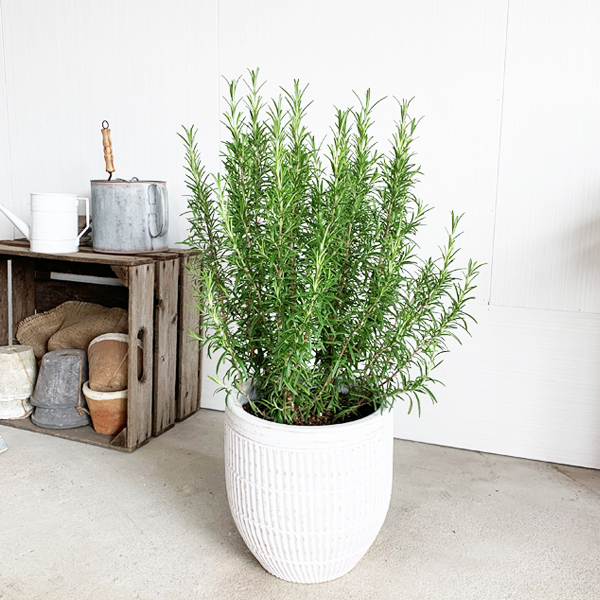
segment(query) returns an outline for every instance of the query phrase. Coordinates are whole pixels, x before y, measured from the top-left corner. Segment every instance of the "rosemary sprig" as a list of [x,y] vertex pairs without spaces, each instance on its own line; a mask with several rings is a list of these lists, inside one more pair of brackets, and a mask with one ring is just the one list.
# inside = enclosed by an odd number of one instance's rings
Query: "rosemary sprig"
[[196,287],[197,305],[206,323],[202,340],[210,352],[220,351],[227,394],[242,390],[242,384],[251,379],[257,396],[251,401],[257,414],[279,423],[304,424],[325,413],[340,421],[369,408],[390,407],[398,397],[408,399],[411,410],[424,394],[434,401],[432,372],[447,349],[448,340],[467,330],[471,317],[466,311],[480,266],[471,260],[463,270],[455,267],[460,218],[452,213],[448,239],[438,258],[424,260],[418,255],[416,237],[428,209],[412,192],[420,175],[411,148],[418,122],[409,116],[410,100],[399,103],[400,115],[387,153],[378,151],[371,134],[375,106],[368,91],[356,109],[336,110],[331,142],[323,151],[306,126],[306,89],[298,83],[267,104],[262,97],[257,71],[251,71],[244,97],[238,95],[240,79],[230,82],[224,123],[229,135],[222,152],[223,173],[210,177],[205,172],[197,149],[195,128],[184,129],[190,229],[187,245],[199,251],[190,268]]

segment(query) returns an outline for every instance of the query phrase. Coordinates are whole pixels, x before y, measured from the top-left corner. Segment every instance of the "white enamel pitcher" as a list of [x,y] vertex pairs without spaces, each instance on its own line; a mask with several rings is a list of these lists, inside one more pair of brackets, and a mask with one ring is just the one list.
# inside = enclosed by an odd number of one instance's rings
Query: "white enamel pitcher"
[[[31,193],[31,226],[27,225],[24,221],[0,204],[0,212],[4,213],[8,218],[25,236],[30,242],[30,248],[32,252],[48,254],[61,254],[74,253],[78,251],[80,237],[90,228],[90,210],[88,198],[81,198],[74,194],[63,194]],[[85,201],[86,227],[78,235],[78,209],[80,200]]]

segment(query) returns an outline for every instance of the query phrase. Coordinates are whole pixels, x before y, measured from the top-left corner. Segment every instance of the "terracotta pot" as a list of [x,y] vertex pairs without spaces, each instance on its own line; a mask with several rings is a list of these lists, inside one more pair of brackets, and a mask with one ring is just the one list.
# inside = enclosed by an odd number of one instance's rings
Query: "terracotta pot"
[[86,398],[94,429],[97,433],[114,435],[120,432],[127,424],[127,390],[115,392],[100,392],[89,389],[88,381],[83,384],[83,392]]
[[[92,341],[88,348],[89,372],[89,390],[100,392],[114,392],[128,389],[128,361],[129,338],[127,334],[110,333],[99,336]],[[138,376],[141,375],[142,364],[143,360],[141,345],[138,341]]]

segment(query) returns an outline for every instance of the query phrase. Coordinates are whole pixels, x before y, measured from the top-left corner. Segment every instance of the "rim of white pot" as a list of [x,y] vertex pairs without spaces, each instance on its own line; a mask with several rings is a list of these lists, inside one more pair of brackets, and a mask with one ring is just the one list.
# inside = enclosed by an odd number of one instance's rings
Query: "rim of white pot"
[[[96,343],[107,340],[114,341],[119,341],[128,344],[129,342],[129,335],[121,333],[107,333],[99,336],[93,339],[88,346],[88,351]],[[142,348],[142,344],[141,340],[137,339],[137,345]]]
[[86,381],[83,385],[83,393],[86,399],[90,399],[96,401],[102,401],[127,398],[128,394],[128,389],[123,390],[119,391],[107,392],[94,391],[89,388],[89,381]]
[[337,444],[346,445],[349,440],[356,439],[360,436],[374,434],[379,430],[388,427],[388,420],[393,418],[393,412],[387,408],[380,409],[365,417],[350,422],[338,424],[313,426],[293,425],[272,422],[253,415],[245,411],[242,406],[249,401],[243,394],[230,398],[226,408],[226,420],[233,429],[252,439],[271,445],[276,445],[312,448],[321,444],[329,446]]

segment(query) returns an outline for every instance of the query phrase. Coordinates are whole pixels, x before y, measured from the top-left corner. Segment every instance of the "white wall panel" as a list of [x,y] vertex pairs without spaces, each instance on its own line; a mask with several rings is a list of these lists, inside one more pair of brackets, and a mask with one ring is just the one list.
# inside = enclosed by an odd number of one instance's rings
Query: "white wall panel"
[[[117,177],[167,179],[171,202],[171,245],[185,237],[183,152],[176,134],[182,123],[199,127],[199,144],[209,171],[218,169],[219,122],[225,89],[221,76],[232,78],[258,66],[268,83],[267,97],[296,78],[309,85],[310,118],[316,134],[326,136],[335,106],[344,107],[354,102],[352,91],[372,90],[373,96],[415,97],[412,114],[423,117],[415,150],[425,173],[417,193],[434,207],[423,240],[423,253],[435,252],[451,209],[465,213],[462,257],[489,263],[481,275],[475,310],[481,325],[473,327],[473,337],[449,356],[438,374],[447,386],[438,390],[439,406],[424,405],[422,419],[396,409],[396,435],[409,439],[600,468],[600,220],[600,44],[600,5],[592,0],[454,0],[450,2],[399,0],[308,0],[301,2],[214,0],[86,0],[0,0],[0,201],[27,218],[29,191],[66,191],[89,195],[89,179],[105,177],[100,128],[103,118],[111,123]],[[396,116],[392,99],[377,109],[375,137],[385,141]],[[223,408],[223,399],[210,379],[216,361],[207,359],[204,377],[204,407]],[[0,215],[0,238],[12,235],[12,229]]]
[[497,218],[493,264],[491,302],[496,305],[592,312],[600,312],[600,80],[600,2],[580,0],[519,0],[511,2],[508,35]]
[[[3,32],[5,25],[2,12],[2,4],[0,1],[0,203],[12,210],[11,175],[10,139],[8,132],[8,109],[6,91],[6,81],[4,47],[4,36]],[[12,237],[12,227],[6,218],[0,215],[0,239],[4,239]]]
[[395,435],[400,438],[541,460],[600,468],[600,315],[571,312],[478,306],[475,312],[479,324],[472,327],[473,335],[448,355],[435,375],[446,384],[435,389],[438,402],[434,407],[428,399],[423,402],[421,419],[416,412],[407,415],[407,407],[401,404],[395,410]]
[[[444,238],[450,211],[464,212],[463,260],[469,257],[489,263],[491,258],[507,11],[507,0],[440,2],[436,0],[414,1],[313,0],[297,3],[262,0],[244,4],[234,0],[220,0],[220,72],[230,79],[246,73],[247,69],[258,67],[269,84],[265,89],[265,97],[277,92],[278,85],[289,86],[296,77],[309,86],[308,98],[316,100],[310,111],[317,135],[325,136],[333,122],[333,105],[343,108],[356,103],[352,90],[360,94],[370,87],[375,98],[390,97],[377,111],[375,135],[382,143],[389,139],[394,121],[398,116],[397,105],[391,97],[414,98],[412,112],[414,116],[424,116],[416,146],[416,162],[422,165],[424,173],[418,193],[427,203],[437,208],[428,217],[429,226],[423,232],[423,252],[435,252]],[[484,270],[477,298],[484,303],[488,300],[489,270]]]
[[[265,81],[264,97],[279,94],[279,86],[289,87],[296,78],[309,85],[308,98],[316,100],[310,110],[313,128],[318,137],[326,136],[333,121],[333,106],[346,107],[356,102],[352,92],[362,93],[370,87],[374,98],[389,96],[414,98],[413,115],[424,116],[416,146],[418,162],[423,165],[424,175],[418,191],[421,197],[436,208],[429,216],[427,228],[423,229],[422,247],[424,252],[435,253],[439,244],[444,242],[450,211],[465,212],[462,262],[470,256],[481,262],[491,262],[507,9],[506,0],[483,3],[472,0],[444,3],[434,1],[418,2],[309,1],[295,4],[268,0],[246,3],[229,0],[219,0],[219,39],[220,71],[224,78],[233,79],[258,66]],[[383,143],[389,138],[397,112],[395,102],[390,98],[377,112],[376,138]],[[208,378],[214,371],[216,360],[207,360],[203,383],[203,406],[223,409],[223,395],[213,395],[218,386]],[[484,268],[478,293],[478,302],[488,302],[489,270]],[[227,95],[226,81],[221,82],[221,95]]]
[[217,0],[199,3],[192,0],[153,1],[111,0],[38,2],[34,0],[2,0],[6,58],[8,104],[12,159],[13,203],[20,216],[26,216],[29,191],[74,192],[89,196],[89,179],[106,179],[100,130],[102,120],[107,119],[111,126],[116,170],[115,177],[167,180],[170,197],[170,244],[180,241],[185,236],[185,221],[178,216],[185,211],[183,179],[183,150],[177,134],[182,124],[196,123],[201,129],[199,145],[209,165],[214,167],[217,158],[218,108]]

